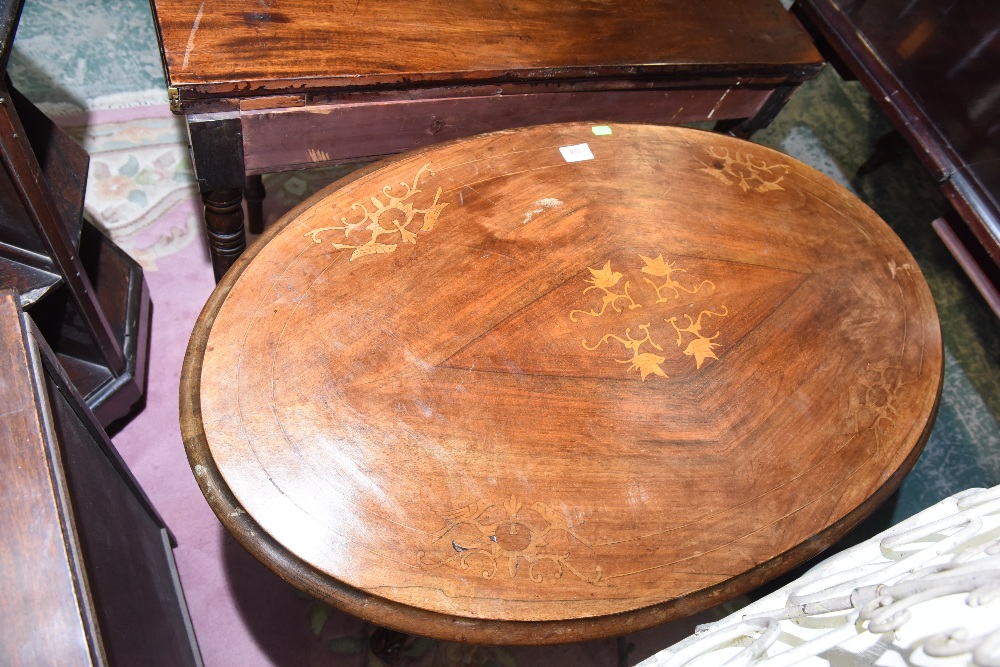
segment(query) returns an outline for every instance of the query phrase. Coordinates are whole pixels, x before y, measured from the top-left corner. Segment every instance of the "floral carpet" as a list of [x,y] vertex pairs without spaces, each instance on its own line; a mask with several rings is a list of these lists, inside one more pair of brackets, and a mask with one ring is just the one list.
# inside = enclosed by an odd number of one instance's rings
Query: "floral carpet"
[[104,232],[148,270],[156,270],[158,259],[179,252],[200,237],[200,214],[196,206],[199,198],[190,163],[184,150],[186,140],[183,123],[171,116],[165,106],[148,106],[93,113],[88,116],[68,116],[59,118],[60,122],[91,156],[85,205],[86,214],[98,223]]

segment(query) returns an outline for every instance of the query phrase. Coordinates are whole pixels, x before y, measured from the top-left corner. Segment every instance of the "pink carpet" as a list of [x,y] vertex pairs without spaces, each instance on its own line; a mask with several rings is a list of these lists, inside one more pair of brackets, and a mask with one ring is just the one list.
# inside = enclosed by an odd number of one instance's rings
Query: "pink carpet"
[[[187,156],[183,124],[164,107],[142,107],[60,119],[61,124],[77,136],[93,156],[86,204],[89,215],[122,247],[144,265],[154,306],[145,408],[112,439],[177,539],[176,560],[205,664],[211,667],[381,665],[381,661],[365,652],[367,628],[363,622],[309,599],[255,560],[221,526],[199,490],[185,456],[178,420],[178,382],[187,340],[202,307],[214,287],[206,244],[200,230],[200,207]],[[472,647],[416,639],[398,665],[533,666],[602,666],[618,664],[615,639],[554,647]],[[267,179],[266,217],[272,220],[339,174],[336,169],[278,175]],[[696,623],[722,616],[720,611],[627,637],[636,647],[629,656],[631,665],[686,636]]]

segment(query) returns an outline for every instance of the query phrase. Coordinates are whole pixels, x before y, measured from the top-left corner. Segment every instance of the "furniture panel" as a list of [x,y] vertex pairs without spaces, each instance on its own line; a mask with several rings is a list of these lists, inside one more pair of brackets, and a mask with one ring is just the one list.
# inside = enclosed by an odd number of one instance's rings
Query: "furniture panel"
[[4,573],[0,603],[0,650],[12,664],[37,665],[97,664],[182,666],[201,663],[173,559],[171,535],[28,316],[22,313],[15,292],[0,290],[0,358],[5,362],[5,381],[0,383],[0,402],[6,409],[0,416],[0,489],[0,564]]
[[[659,90],[550,93],[355,103],[264,111],[244,112],[240,114],[244,144],[244,168],[249,173],[265,173],[277,167],[287,169],[353,161],[403,152],[435,142],[447,141],[485,132],[550,123],[607,119],[614,118],[619,122],[646,122],[672,124],[710,119],[745,118],[754,116],[771,94],[769,90],[723,87],[694,90]],[[198,116],[191,116],[190,123],[198,122]]]
[[1000,78],[996,64],[1000,59],[1000,46],[995,28],[1000,20],[1000,6],[990,2],[939,3],[932,0],[882,0],[865,2],[856,0],[798,0],[792,9],[799,18],[856,75],[940,185],[966,229],[960,233],[953,229],[946,241],[994,311],[1000,316],[1000,209],[1000,106],[995,97]]
[[[16,289],[23,307],[30,310],[76,386],[105,426],[129,413],[144,393],[148,323],[150,312],[149,297],[140,266],[82,218],[89,157],[83,149],[15,89],[7,77],[5,59],[0,68],[0,191],[0,288]],[[19,0],[0,7],[4,56],[8,55],[23,3]]]

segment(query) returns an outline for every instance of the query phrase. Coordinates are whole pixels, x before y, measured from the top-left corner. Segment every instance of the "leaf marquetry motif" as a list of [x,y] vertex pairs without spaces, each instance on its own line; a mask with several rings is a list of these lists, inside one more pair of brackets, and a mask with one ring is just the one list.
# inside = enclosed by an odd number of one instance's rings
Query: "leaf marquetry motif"
[[739,153],[731,154],[728,148],[709,147],[708,151],[714,160],[712,164],[699,170],[712,176],[727,185],[738,185],[744,192],[753,191],[760,193],[785,189],[779,184],[790,171],[790,166],[782,164],[769,165],[764,161],[749,153]]
[[[710,336],[702,335],[703,318],[710,317],[722,318],[728,316],[730,310],[724,305],[714,309],[702,310],[694,319],[688,313],[672,314],[659,320],[651,319],[643,323],[633,323],[643,334],[642,338],[632,337],[632,326],[624,326],[623,336],[614,331],[607,332],[594,344],[583,338],[582,345],[587,351],[595,351],[603,345],[616,343],[621,345],[633,356],[614,360],[619,364],[628,364],[628,371],[638,371],[642,382],[652,375],[664,378],[669,377],[663,366],[668,357],[659,353],[665,350],[657,340],[665,333],[663,324],[670,324],[677,336],[678,348],[687,343],[682,355],[694,358],[696,369],[700,370],[707,359],[719,360],[715,350],[722,345],[716,341],[722,331]],[[601,304],[588,310],[578,309],[570,310],[570,321],[578,322],[577,315],[582,314],[596,318],[605,316],[609,307],[619,315],[644,306],[655,313],[669,307],[660,304],[672,304],[686,296],[712,292],[718,288],[712,280],[681,281],[677,274],[686,273],[686,269],[677,267],[677,262],[665,260],[662,253],[654,258],[638,254],[644,265],[631,268],[643,274],[642,278],[652,289],[652,293],[645,289],[637,301],[629,291],[630,282],[625,280],[623,292],[613,291],[625,277],[625,273],[613,270],[609,259],[600,269],[588,267],[591,277],[584,280],[591,284],[582,291],[584,295],[595,288],[604,291]],[[687,320],[686,326],[678,326],[679,317]],[[655,324],[661,333],[651,331]],[[664,280],[654,280],[646,276]]]

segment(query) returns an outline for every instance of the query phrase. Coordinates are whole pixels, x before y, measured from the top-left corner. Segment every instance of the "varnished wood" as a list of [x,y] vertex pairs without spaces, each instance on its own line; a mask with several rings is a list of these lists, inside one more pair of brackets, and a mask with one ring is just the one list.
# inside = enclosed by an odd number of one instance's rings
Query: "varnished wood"
[[17,290],[21,306],[29,310],[80,392],[104,425],[127,414],[143,394],[149,309],[149,297],[139,265],[82,219],[89,155],[15,89],[5,74],[6,55],[20,15],[21,1],[0,3],[0,112],[0,279],[0,287]]
[[[0,156],[28,214],[33,222],[44,247],[61,277],[66,283],[103,361],[114,374],[119,374],[125,370],[126,361],[119,342],[115,339],[106,315],[100,307],[90,280],[83,268],[55,201],[50,192],[18,116],[9,103],[0,106],[0,134],[4,139],[0,144]],[[10,97],[5,87],[0,85],[0,97]]]
[[0,652],[6,665],[128,665],[197,666],[201,664],[171,552],[173,538],[28,317],[20,310],[17,293],[0,289],[0,359],[5,371],[0,386],[0,479]]
[[362,103],[350,102],[296,109],[242,113],[241,118],[245,145],[244,158],[246,171],[257,174],[280,168],[302,168],[382,157],[427,145],[481,133],[545,123],[608,120],[662,124],[677,124],[715,118],[743,119],[755,116],[772,94],[764,89],[734,89],[730,86],[707,86],[696,89],[666,90],[621,90],[464,96],[441,98],[424,98],[404,101],[369,98]]
[[266,197],[266,190],[260,175],[248,175],[245,180],[244,191],[244,199],[246,203],[247,215],[247,229],[250,233],[259,235],[264,230],[263,207],[263,201]]
[[15,664],[44,665],[102,663],[105,659],[94,610],[87,591],[86,575],[75,539],[61,540],[62,530],[72,531],[72,520],[64,495],[65,481],[57,458],[55,470],[50,470],[51,445],[45,437],[45,414],[39,406],[45,401],[36,354],[32,355],[30,338],[22,322],[17,297],[7,290],[0,295],[0,355],[5,369],[4,382],[0,383],[0,400],[5,407],[0,422],[0,435],[4,444],[0,451],[0,468],[3,472],[3,492],[0,496],[0,519],[3,530],[0,545],[0,564],[4,573],[4,593],[0,598],[0,646],[6,659]]
[[932,222],[932,227],[949,251],[965,272],[972,283],[980,293],[987,305],[998,318],[1000,315],[1000,267],[993,263],[984,250],[961,221],[942,216]]
[[145,391],[151,308],[149,291],[139,265],[93,226],[85,222],[77,252],[87,276],[93,277],[91,282],[97,302],[108,319],[112,334],[119,343],[126,361],[125,370],[115,375],[104,363],[90,336],[86,323],[82,320],[66,285],[61,285],[31,305],[28,311],[61,362],[67,374],[100,421],[105,426],[129,413]]
[[169,85],[178,89],[181,106],[206,98],[236,98],[372,86],[412,88],[438,84],[467,84],[486,81],[564,80],[690,74],[753,66],[779,77],[814,69],[819,61],[813,48],[778,2],[742,2],[735,0],[644,2],[578,2],[533,0],[514,4],[482,0],[460,3],[442,1],[329,3],[322,0],[286,0],[263,8],[232,0],[207,4],[191,0],[153,0]]
[[996,276],[1000,274],[1000,151],[996,138],[1000,109],[994,94],[1000,84],[1000,42],[995,31],[1000,18],[1000,5],[992,2],[939,3],[932,0],[881,0],[870,2],[846,2],[842,0],[797,0],[795,10],[805,24],[853,71],[941,187],[965,228],[951,237],[953,253],[960,264],[977,271],[966,258],[977,257],[978,274],[970,276],[994,311],[1000,289]]
[[202,197],[205,207],[206,225],[209,244],[212,251],[213,267],[217,280],[223,275],[246,247],[246,237],[242,204],[242,191],[239,189],[202,191]]
[[75,245],[79,244],[82,225],[85,194],[90,156],[75,140],[46,116],[16,89],[8,85],[10,100],[20,120],[39,166],[42,177],[48,185],[56,208],[67,230],[70,241]]
[[378,624],[410,633],[484,643],[554,643],[621,634],[692,613],[760,584],[836,541],[896,488],[924,445],[935,413],[942,379],[941,339],[933,301],[916,264],[902,243],[870,209],[836,183],[787,156],[722,135],[666,127],[574,124],[531,128],[462,140],[379,164],[322,192],[279,221],[234,266],[208,302],[191,338],[181,384],[182,430],[195,477],[222,522],[257,558],[306,591]]
[[[544,0],[510,3],[476,0],[465,4],[434,0],[333,3],[322,0],[283,0],[257,9],[239,1],[152,0],[173,110],[188,116],[196,172],[203,193],[241,188],[243,173],[256,174],[370,159],[438,142],[485,132],[543,123],[604,120],[665,123],[730,119],[746,133],[767,123],[793,88],[816,75],[823,62],[801,29],[776,0],[749,2],[734,0],[635,2]],[[209,240],[217,277],[230,260]],[[243,150],[219,149],[220,136],[237,141]]]

